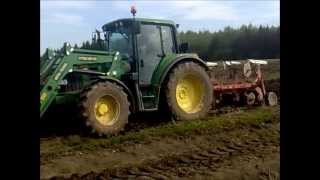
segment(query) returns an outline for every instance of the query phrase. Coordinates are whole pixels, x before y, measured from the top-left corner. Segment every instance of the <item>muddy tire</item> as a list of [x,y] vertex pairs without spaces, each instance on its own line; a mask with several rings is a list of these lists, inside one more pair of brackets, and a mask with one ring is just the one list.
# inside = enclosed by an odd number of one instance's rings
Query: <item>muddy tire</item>
[[207,73],[204,68],[197,64],[192,62],[188,62],[180,64],[174,68],[172,72],[170,73],[165,94],[166,94],[167,105],[171,113],[175,119],[180,120],[189,120],[201,118],[205,117],[208,112],[211,108],[213,100],[213,91],[208,74]]
[[278,103],[278,98],[276,93],[274,92],[268,92],[267,95],[266,99],[267,97],[267,104],[270,106],[276,106]]
[[127,95],[120,86],[110,82],[100,82],[95,84],[81,94],[82,100],[80,105],[82,110],[82,115],[86,122],[86,125],[90,128],[93,133],[97,133],[99,135],[113,135],[117,134],[124,129],[125,125],[128,123],[129,109],[129,103],[127,97]]

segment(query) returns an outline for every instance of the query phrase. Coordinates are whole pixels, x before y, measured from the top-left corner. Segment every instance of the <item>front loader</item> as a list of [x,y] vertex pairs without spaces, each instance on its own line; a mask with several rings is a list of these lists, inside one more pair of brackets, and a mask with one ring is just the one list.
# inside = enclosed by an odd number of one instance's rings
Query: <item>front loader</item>
[[100,135],[109,135],[116,134],[123,130],[128,121],[129,113],[158,110],[162,101],[168,111],[176,120],[190,120],[204,117],[211,108],[213,100],[213,89],[207,72],[209,67],[196,54],[186,53],[187,44],[178,44],[176,24],[172,21],[137,18],[129,18],[121,19],[105,24],[102,28],[104,39],[100,39],[100,33],[97,42],[103,43],[100,45],[106,49],[102,50],[95,50],[75,49],[66,42],[60,51],[47,50],[45,58],[40,64],[40,117],[54,104],[64,103],[68,101],[79,103],[79,112],[87,126]]

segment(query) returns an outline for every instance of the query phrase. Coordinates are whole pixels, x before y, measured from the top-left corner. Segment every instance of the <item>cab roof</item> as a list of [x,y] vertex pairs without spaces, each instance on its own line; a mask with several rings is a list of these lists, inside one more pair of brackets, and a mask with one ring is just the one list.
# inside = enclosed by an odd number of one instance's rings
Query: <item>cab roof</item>
[[[141,18],[135,18],[135,21],[148,23],[163,24],[167,24],[175,26],[175,25],[174,21],[170,20],[157,19]],[[121,19],[115,20],[106,24],[102,26],[102,29],[104,29],[104,27],[105,27],[118,22],[128,22],[133,21],[133,18],[125,18]]]

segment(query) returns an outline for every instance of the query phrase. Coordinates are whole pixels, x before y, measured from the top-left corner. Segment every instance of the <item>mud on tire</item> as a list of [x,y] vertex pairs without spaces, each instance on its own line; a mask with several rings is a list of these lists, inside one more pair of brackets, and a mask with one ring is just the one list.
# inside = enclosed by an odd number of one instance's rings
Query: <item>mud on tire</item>
[[[213,91],[208,74],[207,73],[204,68],[197,64],[193,62],[186,62],[180,64],[176,67],[173,70],[170,74],[167,84],[165,95],[166,95],[167,105],[169,110],[175,119],[180,120],[190,120],[205,117],[211,108],[213,100]],[[197,104],[193,110],[186,110],[178,103],[179,93],[180,83],[184,81],[184,79],[190,79],[190,82],[197,82],[195,83],[187,83],[195,93],[200,94],[199,96],[194,104]],[[187,94],[192,96],[193,93],[187,90]],[[201,85],[201,88],[198,88],[198,85]]]
[[[86,125],[90,128],[93,133],[97,133],[99,135],[113,135],[117,134],[124,129],[125,126],[128,122],[129,111],[129,107],[130,103],[128,102],[127,95],[122,88],[114,83],[108,82],[99,82],[86,89],[81,95],[82,100],[80,106],[82,112],[81,114],[85,121],[86,121]],[[114,101],[117,106],[112,112],[115,112],[115,117],[113,121],[112,119],[112,124],[107,124],[101,123],[101,121],[97,115],[97,103],[102,99],[106,97],[110,99],[113,99],[112,102]],[[110,106],[109,109],[110,112]],[[109,108],[104,108],[107,109]],[[107,111],[109,110],[104,110]]]

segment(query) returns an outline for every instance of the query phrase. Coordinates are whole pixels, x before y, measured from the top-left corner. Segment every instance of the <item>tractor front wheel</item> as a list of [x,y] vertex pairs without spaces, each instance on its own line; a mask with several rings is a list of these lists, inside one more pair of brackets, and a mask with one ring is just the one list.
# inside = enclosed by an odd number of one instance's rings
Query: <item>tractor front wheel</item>
[[166,94],[167,102],[169,109],[174,117],[178,120],[188,120],[200,118],[204,117],[210,109],[212,104],[213,98],[213,90],[207,73],[204,68],[197,64],[192,62],[187,62],[180,64],[174,68],[172,72],[170,73],[167,85]]
[[120,86],[110,82],[102,82],[95,84],[82,94],[83,99],[81,104],[82,110],[82,115],[86,121],[86,125],[90,127],[92,131],[97,133],[101,136],[102,135],[113,135],[118,133],[123,130],[128,121],[129,111],[129,103],[127,97],[127,95]]

